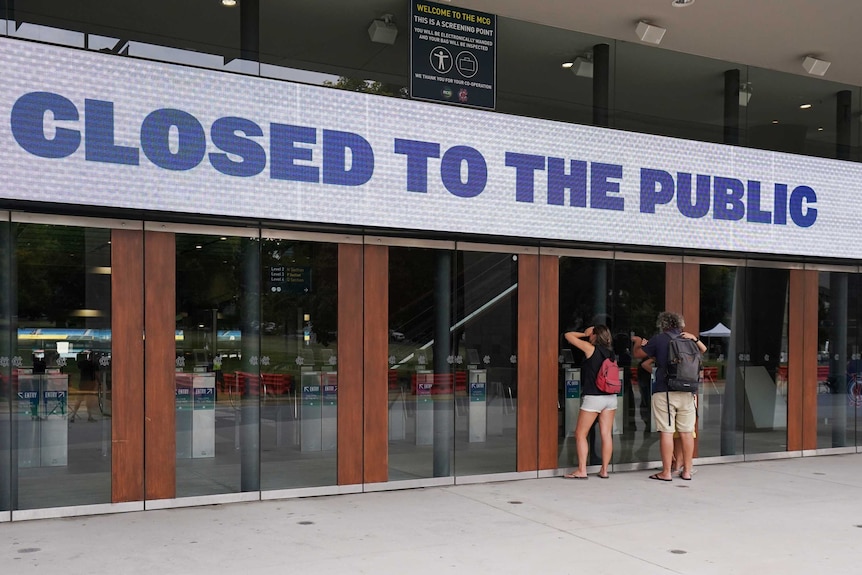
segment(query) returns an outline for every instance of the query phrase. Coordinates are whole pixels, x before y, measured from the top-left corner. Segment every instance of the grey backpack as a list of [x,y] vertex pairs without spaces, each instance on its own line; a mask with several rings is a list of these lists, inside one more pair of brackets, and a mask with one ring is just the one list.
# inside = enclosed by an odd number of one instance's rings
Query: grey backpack
[[667,373],[667,390],[672,391],[679,391],[696,392],[702,380],[703,360],[701,352],[696,341],[678,336],[672,336],[669,343]]

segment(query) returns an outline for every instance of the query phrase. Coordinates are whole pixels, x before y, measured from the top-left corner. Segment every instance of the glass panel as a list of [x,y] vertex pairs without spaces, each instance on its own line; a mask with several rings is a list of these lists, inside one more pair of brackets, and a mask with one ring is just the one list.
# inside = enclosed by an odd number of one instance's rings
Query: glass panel
[[[818,334],[817,401],[817,448],[845,447],[855,445],[855,418],[858,407],[862,404],[862,357],[860,353],[858,334],[858,298],[849,296],[859,294],[859,275],[840,272],[820,272],[819,277]],[[813,382],[804,382],[804,385],[813,385]]]
[[338,257],[337,245],[265,238],[262,245],[261,350],[260,366],[263,386],[261,412],[262,490],[337,484],[337,412],[338,408],[337,333],[338,305],[337,275]]
[[517,405],[517,315],[518,257],[511,254],[459,252],[457,256],[455,311],[456,323],[451,337],[457,346],[454,362],[456,372],[456,422],[455,467],[457,476],[517,471]]
[[729,374],[731,340],[739,335],[740,328],[734,312],[736,277],[737,268],[730,266],[701,265],[700,270],[700,339],[708,346],[704,359],[704,378],[698,397],[698,411],[697,448],[699,457],[742,454],[742,419],[737,419],[734,404],[736,378]]
[[0,220],[0,511],[8,511],[12,509],[12,482],[13,472],[11,464],[12,447],[12,427],[11,408],[13,400],[11,387],[12,379],[12,368],[10,360],[14,343],[12,336],[12,288],[13,264],[12,249],[13,245],[10,232],[10,224],[7,217]]
[[[614,427],[614,462],[623,463],[658,460],[658,434],[651,431],[650,374],[639,374],[637,361],[631,358],[631,333],[648,337],[655,332],[656,317],[663,308],[665,296],[665,267],[663,263],[595,260],[572,258],[560,258],[560,328],[563,332],[573,330],[581,331],[590,325],[605,324],[611,329],[615,350],[624,380],[623,391],[619,398]],[[579,385],[584,355],[562,340],[560,354],[559,398],[560,412],[560,451],[558,463],[559,467],[574,467],[577,463],[573,433],[579,412],[581,400]],[[587,437],[590,456],[588,465],[600,465],[600,439],[595,425]]]
[[110,407],[111,371],[111,230],[14,223],[12,232],[17,290],[17,326],[17,348],[10,359],[12,392],[15,398],[13,422],[17,451],[17,484],[13,484],[13,509],[27,509],[104,503],[111,502],[111,430]]
[[228,236],[188,235],[176,234],[177,297],[176,366],[176,415],[177,497],[183,497],[259,490],[259,434],[261,381],[258,367],[260,363],[260,269],[259,242],[256,238]]
[[724,135],[724,71],[738,66],[716,60],[627,42],[617,42],[614,98],[615,112],[612,127],[634,131],[711,142],[722,142]]
[[[737,269],[736,290],[742,290],[740,306],[736,303],[740,293],[734,296],[734,324],[731,328],[728,373],[740,376],[744,384],[744,395],[735,397],[737,420],[744,420],[744,454],[787,451],[787,371],[788,349],[787,343],[789,270],[751,267]],[[733,335],[735,325],[744,325],[744,340],[740,343]],[[727,386],[725,392],[726,401],[732,404]]]
[[221,2],[183,2],[161,3],[156,9],[151,5],[128,3],[120,9],[107,9],[99,3],[90,1],[68,2],[53,0],[14,0],[15,25],[8,28],[12,36],[100,51],[107,53],[179,62],[197,66],[219,68],[240,57],[240,5],[231,8],[223,6]]
[[658,452],[658,434],[653,431],[652,421],[650,372],[640,369],[640,360],[633,359],[631,353],[631,334],[649,338],[656,330],[656,321],[665,304],[665,263],[618,261],[614,262],[614,281],[611,289],[614,345],[618,358],[618,364],[623,367],[624,383],[621,407],[618,411],[614,437],[616,444],[614,461],[618,463],[642,462],[660,459]]
[[389,458],[389,481],[452,476],[455,433],[455,404],[457,399],[460,417],[468,400],[464,365],[456,365],[452,333],[453,256],[449,251],[412,248],[390,248],[389,253]]
[[[744,126],[742,144],[754,148],[830,158],[837,158],[838,131],[836,118],[846,117],[837,113],[838,93],[848,91],[847,97],[853,110],[859,110],[859,88],[798,74],[791,74],[756,68],[749,68],[747,86],[751,95],[741,121]],[[849,121],[850,112],[848,110],[846,128],[849,132],[848,143],[858,141],[859,133],[858,122]],[[853,155],[858,162],[858,148]]]

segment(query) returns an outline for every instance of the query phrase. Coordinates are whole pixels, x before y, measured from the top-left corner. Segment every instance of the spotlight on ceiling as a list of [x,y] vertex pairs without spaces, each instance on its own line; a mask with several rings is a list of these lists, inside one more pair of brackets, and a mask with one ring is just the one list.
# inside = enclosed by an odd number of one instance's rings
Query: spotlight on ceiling
[[696,1],[694,0],[672,0],[671,5],[676,8],[686,7],[691,5]]
[[232,7],[236,6],[237,2],[237,0],[222,0],[222,4],[227,7]]
[[573,74],[580,77],[591,78],[593,77],[593,57],[592,52],[587,52],[582,56],[578,56],[574,61],[571,70]]
[[392,14],[385,14],[380,18],[373,21],[368,29],[369,36],[372,42],[391,45],[395,43],[398,33],[398,28],[394,23]]
[[740,85],[739,94],[739,106],[747,107],[752,95],[751,84],[749,83],[744,83]]
[[806,72],[812,75],[824,76],[826,72],[831,64],[831,62],[819,59],[813,56],[806,56],[803,61],[802,65]]
[[653,25],[645,21],[639,21],[636,27],[636,33],[640,40],[644,42],[656,44],[660,43],[667,29]]

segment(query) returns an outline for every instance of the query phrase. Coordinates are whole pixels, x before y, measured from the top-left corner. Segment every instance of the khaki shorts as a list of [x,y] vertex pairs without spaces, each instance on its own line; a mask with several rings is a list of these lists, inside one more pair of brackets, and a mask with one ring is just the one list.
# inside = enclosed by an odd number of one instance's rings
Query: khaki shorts
[[[695,431],[696,418],[695,395],[689,392],[657,392],[652,395],[652,410],[656,425],[656,429],[660,432],[671,432],[690,433]],[[670,418],[668,414],[668,398],[670,402]]]

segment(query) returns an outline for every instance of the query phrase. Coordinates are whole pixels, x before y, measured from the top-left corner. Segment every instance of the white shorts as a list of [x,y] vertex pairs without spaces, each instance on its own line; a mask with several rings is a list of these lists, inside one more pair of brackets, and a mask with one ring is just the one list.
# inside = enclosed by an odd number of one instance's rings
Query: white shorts
[[600,413],[607,410],[616,410],[618,402],[616,395],[586,395],[581,397],[581,403],[580,410],[590,412]]

